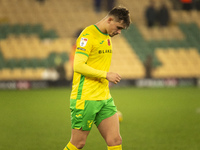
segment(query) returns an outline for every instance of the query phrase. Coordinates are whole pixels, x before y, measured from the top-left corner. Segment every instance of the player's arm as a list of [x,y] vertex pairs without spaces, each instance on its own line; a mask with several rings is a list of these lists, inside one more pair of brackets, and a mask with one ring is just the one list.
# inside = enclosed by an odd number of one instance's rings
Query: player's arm
[[120,75],[116,74],[118,73],[108,72],[104,71],[95,69],[91,67],[86,64],[88,58],[89,57],[83,54],[77,53],[76,55],[75,53],[74,66],[74,71],[83,75],[87,77],[105,78],[109,81],[114,83],[117,84],[121,79]]
[[93,68],[86,64],[88,57],[89,56],[80,53],[76,53],[75,55],[74,64],[74,72],[80,73],[81,74],[87,77],[105,78],[106,78],[107,72],[105,71],[100,70],[96,69]]

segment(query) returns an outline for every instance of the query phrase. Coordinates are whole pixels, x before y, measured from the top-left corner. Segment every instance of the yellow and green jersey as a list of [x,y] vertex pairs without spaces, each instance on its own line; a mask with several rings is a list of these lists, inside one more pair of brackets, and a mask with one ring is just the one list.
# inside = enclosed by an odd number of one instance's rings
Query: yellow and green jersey
[[112,55],[112,45],[110,36],[101,32],[96,25],[91,25],[83,30],[83,31],[80,35],[77,40],[77,46],[75,54],[74,65],[74,72],[72,90],[70,99],[85,100],[105,100],[111,98],[110,92],[109,89],[109,82],[106,78],[106,75],[110,68],[111,61]]

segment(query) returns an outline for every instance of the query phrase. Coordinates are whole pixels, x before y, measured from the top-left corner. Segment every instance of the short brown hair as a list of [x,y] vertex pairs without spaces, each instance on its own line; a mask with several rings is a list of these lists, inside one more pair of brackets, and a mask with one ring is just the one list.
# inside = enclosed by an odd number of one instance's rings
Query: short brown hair
[[121,21],[121,19],[126,26],[126,28],[128,28],[130,24],[131,21],[130,18],[129,10],[127,8],[120,6],[116,7],[114,7],[108,14],[108,16],[113,16],[118,20],[116,21]]

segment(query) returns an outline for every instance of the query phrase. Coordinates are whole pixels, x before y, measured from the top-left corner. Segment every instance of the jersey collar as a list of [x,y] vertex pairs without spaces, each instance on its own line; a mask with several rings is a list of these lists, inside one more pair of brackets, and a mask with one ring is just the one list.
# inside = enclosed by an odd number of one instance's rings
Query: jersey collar
[[99,32],[104,35],[110,35],[102,32],[101,31],[96,25],[95,25],[94,25]]

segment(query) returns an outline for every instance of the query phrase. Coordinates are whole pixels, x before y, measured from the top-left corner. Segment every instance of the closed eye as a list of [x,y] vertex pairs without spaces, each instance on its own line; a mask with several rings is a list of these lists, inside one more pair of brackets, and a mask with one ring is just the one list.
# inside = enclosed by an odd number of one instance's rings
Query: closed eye
[[118,26],[117,29],[122,30],[123,28]]

